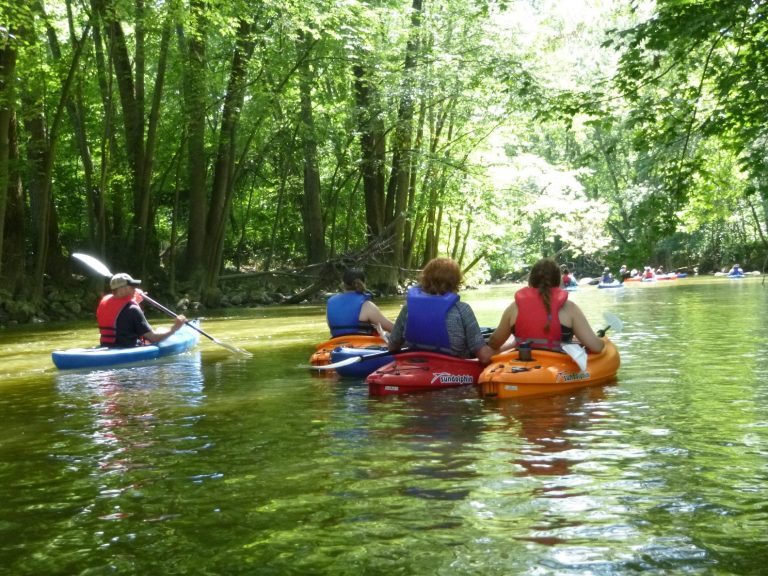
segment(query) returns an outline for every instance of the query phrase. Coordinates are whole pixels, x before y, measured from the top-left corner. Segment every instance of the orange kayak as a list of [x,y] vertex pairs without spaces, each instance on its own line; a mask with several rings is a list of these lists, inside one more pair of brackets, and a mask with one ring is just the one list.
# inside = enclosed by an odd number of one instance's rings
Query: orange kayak
[[359,348],[377,347],[376,348],[386,347],[386,344],[382,338],[377,335],[350,334],[336,337],[316,345],[316,351],[310,356],[310,364],[314,366],[319,366],[329,364],[331,353],[336,347]]
[[519,361],[517,350],[510,350],[494,356],[479,378],[479,386],[483,397],[512,398],[543,396],[571,391],[590,386],[604,384],[614,380],[620,365],[620,359],[618,351],[613,343],[605,337],[605,348],[598,354],[591,353],[587,354],[587,368],[583,372],[567,354],[560,352],[532,349],[532,361]]

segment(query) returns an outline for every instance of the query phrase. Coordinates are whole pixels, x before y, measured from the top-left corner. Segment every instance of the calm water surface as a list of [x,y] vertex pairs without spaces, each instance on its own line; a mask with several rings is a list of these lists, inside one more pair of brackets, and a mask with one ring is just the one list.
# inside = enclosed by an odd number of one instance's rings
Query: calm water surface
[[[87,372],[57,372],[49,361],[51,349],[92,344],[96,331],[91,325],[0,330],[0,573],[20,575],[207,574],[476,574],[480,575],[661,574],[766,574],[768,563],[768,339],[765,326],[768,291],[759,278],[739,281],[690,279],[652,285],[633,285],[620,292],[587,287],[571,295],[598,327],[606,309],[624,320],[624,332],[612,335],[623,358],[617,383],[571,395],[524,401],[480,399],[473,388],[373,399],[359,382],[314,376],[301,367],[326,333],[322,308],[313,306],[256,310],[204,321],[203,327],[217,338],[252,351],[252,359],[237,358],[204,338],[196,352],[156,365]],[[484,325],[494,325],[516,288],[496,287],[463,293]],[[394,317],[401,302],[383,302],[384,311]]]

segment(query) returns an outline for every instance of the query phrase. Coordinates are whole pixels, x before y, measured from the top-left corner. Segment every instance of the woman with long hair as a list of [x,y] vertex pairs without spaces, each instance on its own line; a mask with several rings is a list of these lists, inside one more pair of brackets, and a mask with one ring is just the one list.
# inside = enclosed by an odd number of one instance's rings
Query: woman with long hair
[[514,300],[504,311],[498,326],[488,341],[488,345],[494,348],[501,348],[512,334],[515,338],[514,347],[525,341],[535,348],[559,350],[562,343],[570,342],[574,335],[592,352],[601,352],[605,343],[593,330],[580,308],[568,299],[568,292],[560,288],[561,274],[557,264],[553,259],[544,258],[535,263],[529,275],[528,286],[517,291]]

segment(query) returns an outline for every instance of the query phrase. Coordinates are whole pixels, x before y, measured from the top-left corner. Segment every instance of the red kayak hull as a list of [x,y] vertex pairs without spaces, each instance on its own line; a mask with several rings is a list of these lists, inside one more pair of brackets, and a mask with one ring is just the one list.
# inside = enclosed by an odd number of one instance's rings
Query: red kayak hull
[[477,359],[463,359],[436,353],[424,352],[411,352],[396,355],[393,361],[370,374],[366,379],[369,389],[369,394],[376,396],[420,392],[476,384],[483,368]]

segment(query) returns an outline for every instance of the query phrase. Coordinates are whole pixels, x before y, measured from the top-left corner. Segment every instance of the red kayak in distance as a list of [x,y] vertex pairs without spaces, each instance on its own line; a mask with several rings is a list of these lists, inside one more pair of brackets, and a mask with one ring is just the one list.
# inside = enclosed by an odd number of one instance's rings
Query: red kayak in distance
[[371,395],[387,395],[420,392],[476,384],[480,375],[484,368],[477,359],[464,359],[437,353],[416,351],[396,355],[393,361],[370,374],[366,380]]

